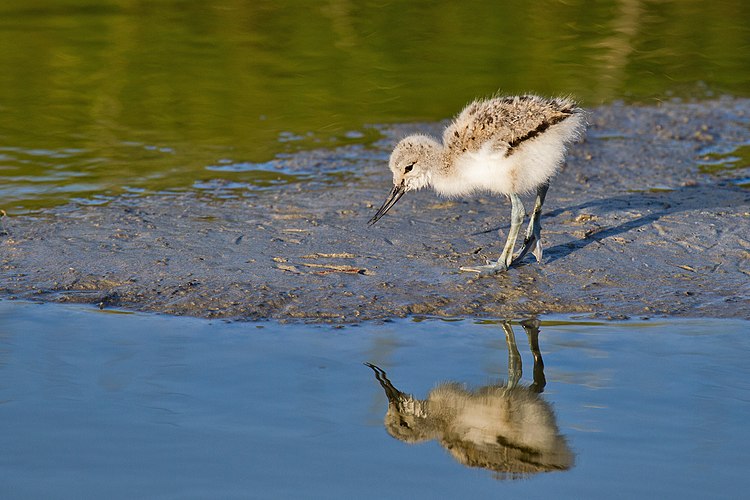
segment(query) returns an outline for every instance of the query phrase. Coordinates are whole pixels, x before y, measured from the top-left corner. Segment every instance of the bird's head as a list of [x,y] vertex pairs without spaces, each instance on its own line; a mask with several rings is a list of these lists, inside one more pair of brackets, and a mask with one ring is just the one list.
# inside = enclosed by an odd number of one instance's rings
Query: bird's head
[[439,164],[442,148],[436,140],[428,136],[417,134],[402,139],[395,147],[390,157],[389,167],[393,175],[393,187],[386,200],[374,216],[370,219],[369,224],[371,225],[378,221],[406,192],[420,189],[429,185],[434,168]]

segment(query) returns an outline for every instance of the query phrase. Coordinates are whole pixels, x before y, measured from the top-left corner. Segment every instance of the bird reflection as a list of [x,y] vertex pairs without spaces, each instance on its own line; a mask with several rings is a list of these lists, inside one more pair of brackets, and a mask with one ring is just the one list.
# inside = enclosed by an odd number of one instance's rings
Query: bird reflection
[[507,382],[471,390],[456,382],[442,383],[430,391],[426,399],[420,400],[395,388],[383,370],[374,364],[366,363],[374,372],[388,399],[388,408],[384,422],[387,432],[392,436],[409,444],[435,439],[458,461],[467,466],[485,468],[496,472],[499,479],[515,479],[541,472],[568,470],[574,465],[574,457],[564,437],[560,434],[552,408],[540,395],[546,385],[543,362],[538,342],[539,320],[527,320],[520,323],[527,334],[534,361],[533,383],[527,386],[519,384],[522,374],[522,363],[511,324],[507,321],[501,324],[505,333],[509,356]]

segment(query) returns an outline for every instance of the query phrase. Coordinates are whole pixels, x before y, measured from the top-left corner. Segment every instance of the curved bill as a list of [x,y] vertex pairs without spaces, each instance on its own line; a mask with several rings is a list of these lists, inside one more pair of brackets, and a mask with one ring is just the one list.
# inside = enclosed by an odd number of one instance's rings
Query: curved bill
[[380,218],[388,212],[403,195],[407,191],[403,182],[401,184],[394,186],[383,204],[373,217],[368,221],[368,225],[372,225],[376,223]]

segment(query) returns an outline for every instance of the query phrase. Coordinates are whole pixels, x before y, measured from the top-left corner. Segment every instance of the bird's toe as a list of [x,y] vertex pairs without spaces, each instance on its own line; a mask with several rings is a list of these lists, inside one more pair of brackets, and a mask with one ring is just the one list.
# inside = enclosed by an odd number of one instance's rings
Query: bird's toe
[[533,250],[532,249],[532,253],[535,257],[538,263],[542,262],[543,253],[543,249],[540,240],[537,240]]
[[460,271],[469,272],[474,272],[483,275],[488,276],[503,272],[507,270],[507,266],[503,264],[496,263],[492,264],[483,265],[475,266],[466,266],[460,267]]

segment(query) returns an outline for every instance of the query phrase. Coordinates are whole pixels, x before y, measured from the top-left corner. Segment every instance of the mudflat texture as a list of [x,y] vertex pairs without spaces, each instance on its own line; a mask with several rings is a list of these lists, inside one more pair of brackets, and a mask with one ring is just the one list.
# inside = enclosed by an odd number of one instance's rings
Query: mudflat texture
[[[501,197],[482,195],[460,200],[442,200],[430,191],[407,194],[375,227],[365,225],[392,186],[386,160],[397,139],[416,130],[440,135],[443,123],[382,128],[384,139],[373,145],[301,153],[276,161],[283,172],[316,172],[307,181],[261,190],[239,190],[219,179],[209,179],[210,191],[117,198],[103,206],[66,205],[31,216],[4,216],[0,240],[0,297],[96,304],[107,307],[206,317],[291,320],[319,322],[352,322],[410,315],[518,317],[544,313],[581,313],[604,318],[671,316],[750,317],[750,190],[736,186],[741,169],[708,175],[701,172],[701,163],[749,143],[750,100],[726,98],[697,103],[674,102],[645,107],[613,105],[590,110],[587,139],[572,146],[565,168],[553,180],[542,217],[545,258],[540,266],[529,254],[521,265],[491,278],[458,271],[459,267],[498,258],[508,229],[510,204]],[[534,199],[524,198],[529,211]]]

